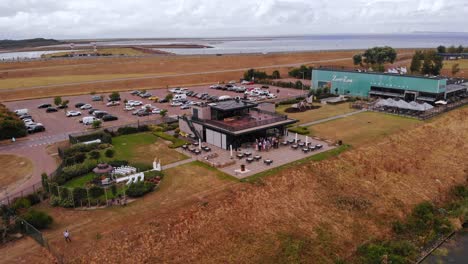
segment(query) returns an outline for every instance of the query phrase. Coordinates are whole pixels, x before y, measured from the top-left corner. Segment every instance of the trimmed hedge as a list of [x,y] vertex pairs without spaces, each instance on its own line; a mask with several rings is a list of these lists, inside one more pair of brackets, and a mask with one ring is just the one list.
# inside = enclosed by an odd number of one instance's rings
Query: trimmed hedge
[[309,129],[306,127],[297,126],[295,127],[288,128],[289,132],[296,133],[302,135],[309,135],[310,133]]
[[54,179],[57,183],[61,185],[65,183],[67,181],[75,177],[77,177],[88,173],[92,171],[97,165],[97,161],[93,160],[86,160],[85,162],[80,164],[76,164],[71,166],[64,167],[61,174]]
[[154,183],[148,182],[138,182],[130,185],[128,189],[126,190],[126,194],[130,197],[140,197],[153,190],[155,186]]
[[70,137],[70,141],[72,144],[76,144],[82,142],[92,141],[93,140],[100,139],[102,143],[112,143],[112,136],[109,134],[105,132],[101,131],[98,132],[86,135],[75,137]]
[[133,127],[122,127],[117,130],[117,133],[120,135],[124,135],[131,134],[148,131],[150,130],[148,126],[146,125],[141,125],[143,126]]

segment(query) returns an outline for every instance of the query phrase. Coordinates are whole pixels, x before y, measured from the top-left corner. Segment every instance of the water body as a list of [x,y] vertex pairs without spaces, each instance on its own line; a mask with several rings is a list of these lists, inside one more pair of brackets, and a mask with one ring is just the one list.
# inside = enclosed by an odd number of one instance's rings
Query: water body
[[464,228],[447,241],[432,254],[421,263],[424,264],[441,264],[445,263],[450,264],[464,264],[468,263],[468,228]]
[[[160,49],[162,50],[182,55],[227,54],[267,53],[276,52],[292,52],[326,50],[364,49],[376,46],[382,46],[386,45],[396,48],[434,48],[440,45],[448,46],[453,45],[457,46],[459,45],[468,46],[468,33],[415,33],[413,34],[346,34],[324,35],[295,36],[285,37],[244,37],[222,38],[201,38],[147,39],[111,39],[94,41],[98,47],[109,47],[117,45],[138,45],[142,46],[146,45],[169,44],[198,44],[212,47],[214,48],[180,48]],[[43,54],[61,51],[69,47],[69,44],[54,45],[58,49],[55,51],[47,51],[4,53],[0,53],[0,59],[23,58],[38,58]],[[89,43],[80,42],[75,44],[75,48],[89,45]]]
[[39,58],[44,54],[48,54],[52,53],[69,51],[71,50],[55,50],[53,51],[36,51],[18,52],[0,53],[0,60],[13,60],[32,59]]

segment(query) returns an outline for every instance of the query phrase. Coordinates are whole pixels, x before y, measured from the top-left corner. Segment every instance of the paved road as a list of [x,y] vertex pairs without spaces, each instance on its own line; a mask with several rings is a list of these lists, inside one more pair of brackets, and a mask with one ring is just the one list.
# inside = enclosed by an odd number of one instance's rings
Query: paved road
[[176,162],[162,166],[163,171],[164,170],[179,166],[185,164],[195,161],[197,160],[194,158],[190,158],[188,159],[187,159]]
[[301,124],[298,126],[305,127],[306,127],[321,123],[326,122],[333,120],[350,116],[360,113],[364,112],[367,110],[363,109],[361,110],[360,110],[348,113],[335,116],[327,118],[314,121],[302,124]]

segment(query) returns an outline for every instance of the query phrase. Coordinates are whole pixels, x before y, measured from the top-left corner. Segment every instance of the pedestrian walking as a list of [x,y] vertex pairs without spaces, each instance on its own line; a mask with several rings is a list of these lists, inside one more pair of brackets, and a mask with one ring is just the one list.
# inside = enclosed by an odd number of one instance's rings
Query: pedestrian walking
[[68,230],[64,230],[66,231],[63,233],[65,240],[67,243],[71,242],[70,234]]

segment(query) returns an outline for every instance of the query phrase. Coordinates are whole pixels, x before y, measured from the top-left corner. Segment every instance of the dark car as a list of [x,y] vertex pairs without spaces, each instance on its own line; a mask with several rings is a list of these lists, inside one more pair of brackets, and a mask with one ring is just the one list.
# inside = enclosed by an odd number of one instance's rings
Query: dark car
[[83,106],[84,105],[86,104],[84,103],[76,103],[75,106],[77,108],[79,108]]
[[96,111],[92,114],[97,118],[101,118],[106,115],[110,115],[106,112],[104,111]]
[[28,133],[32,133],[41,132],[45,131],[45,127],[42,125],[32,125],[34,126],[29,126],[27,130],[28,130]]
[[53,107],[48,107],[46,110],[47,113],[53,112],[57,112],[58,111],[57,108]]
[[19,117],[21,120],[28,119],[32,119],[32,116],[27,114],[23,115]]
[[60,109],[64,109],[68,108],[68,105],[61,105],[57,107]]
[[37,107],[39,108],[48,108],[52,106],[51,104],[42,104]]
[[159,103],[167,103],[170,101],[165,98],[162,99],[161,100],[160,98]]
[[88,111],[89,114],[92,114],[96,111],[100,111],[97,109],[93,108]]
[[225,86],[226,88],[230,88],[235,87],[231,84],[226,84]]
[[118,117],[111,115],[105,115],[101,118],[104,122],[118,120]]
[[147,93],[140,94],[139,96],[143,98],[147,98],[152,96],[152,94],[147,92]]
[[140,94],[140,91],[135,90],[130,93],[132,95],[136,95]]
[[266,89],[270,88],[269,87],[268,85],[262,85],[261,88]]
[[150,115],[151,112],[150,112],[143,110],[144,111],[140,111],[136,114],[139,116],[146,116]]

